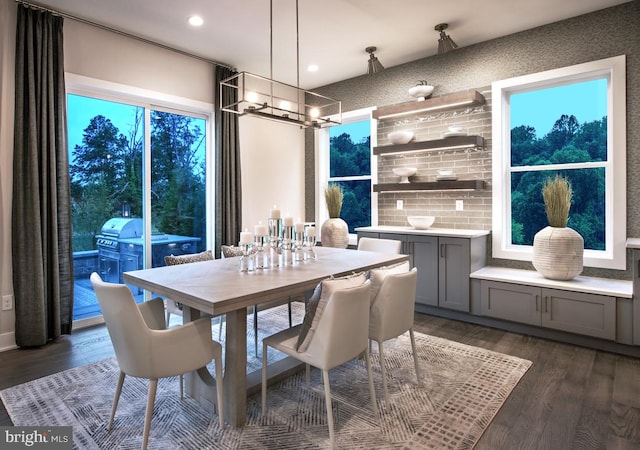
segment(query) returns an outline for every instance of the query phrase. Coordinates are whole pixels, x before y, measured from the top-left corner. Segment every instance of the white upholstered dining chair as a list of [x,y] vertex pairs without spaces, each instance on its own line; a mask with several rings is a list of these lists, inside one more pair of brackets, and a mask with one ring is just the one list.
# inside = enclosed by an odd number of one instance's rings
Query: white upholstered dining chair
[[366,361],[373,412],[378,417],[374,385],[367,345],[368,341],[370,293],[370,282],[366,282],[357,286],[335,290],[330,295],[318,320],[312,337],[304,350],[298,347],[300,328],[304,325],[298,325],[263,339],[262,392],[262,414],[266,416],[267,406],[267,348],[271,347],[305,363],[307,371],[307,382],[309,382],[310,365],[322,369],[329,432],[331,445],[335,443],[332,407],[329,377],[329,370],[363,354]]
[[416,268],[404,273],[392,273],[384,277],[377,293],[372,300],[370,311],[369,334],[369,339],[377,342],[380,360],[383,384],[384,398],[388,404],[387,373],[383,343],[385,341],[399,336],[409,331],[417,381],[420,385],[421,380],[413,330],[415,299],[417,279],[417,269]]
[[203,318],[174,328],[166,329],[163,300],[158,298],[137,305],[129,288],[123,284],[105,283],[95,271],[90,279],[98,300],[114,349],[120,372],[108,426],[110,431],[126,375],[150,379],[142,443],[142,449],[146,449],[148,443],[158,380],[159,378],[172,377],[203,368],[211,361],[215,361],[217,399],[217,405],[220,427],[224,428],[224,418],[222,364],[222,346],[217,342],[212,340],[210,318]]
[[358,242],[357,250],[370,251],[383,253],[398,254],[402,253],[402,241],[398,240],[377,238],[361,237]]

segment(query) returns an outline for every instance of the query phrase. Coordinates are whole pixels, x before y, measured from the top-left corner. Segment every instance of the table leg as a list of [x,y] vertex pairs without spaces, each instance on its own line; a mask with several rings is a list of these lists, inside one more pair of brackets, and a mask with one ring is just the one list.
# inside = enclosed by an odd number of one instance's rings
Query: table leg
[[224,388],[225,415],[227,421],[230,425],[238,427],[243,425],[246,421],[247,399],[247,324],[247,313],[245,308],[226,313],[226,334]]

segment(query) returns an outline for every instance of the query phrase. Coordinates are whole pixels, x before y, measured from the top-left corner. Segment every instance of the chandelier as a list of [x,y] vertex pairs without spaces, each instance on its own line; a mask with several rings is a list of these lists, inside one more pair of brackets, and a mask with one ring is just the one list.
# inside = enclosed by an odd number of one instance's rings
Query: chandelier
[[304,90],[299,88],[299,33],[298,0],[296,0],[296,17],[297,85],[295,86],[277,81],[273,79],[273,0],[270,0],[270,74],[269,78],[242,71],[220,82],[220,104],[221,110],[242,116],[247,115],[298,125],[305,128],[309,127],[320,128],[340,124],[342,112],[340,101],[309,91]]

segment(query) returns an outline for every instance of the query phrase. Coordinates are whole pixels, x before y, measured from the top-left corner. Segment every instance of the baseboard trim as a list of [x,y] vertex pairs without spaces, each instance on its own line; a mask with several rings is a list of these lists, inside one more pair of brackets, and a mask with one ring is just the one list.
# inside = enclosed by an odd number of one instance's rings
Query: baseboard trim
[[15,339],[15,332],[10,332],[1,334],[0,335],[0,352],[16,349],[17,347]]

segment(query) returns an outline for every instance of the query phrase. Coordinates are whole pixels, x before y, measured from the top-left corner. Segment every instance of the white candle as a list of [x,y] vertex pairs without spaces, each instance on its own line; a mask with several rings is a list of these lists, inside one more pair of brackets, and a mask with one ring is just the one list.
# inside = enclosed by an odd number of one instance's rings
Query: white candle
[[288,227],[293,227],[294,223],[293,218],[291,217],[285,217],[283,221],[283,226]]
[[279,208],[278,210],[275,204],[272,210],[271,208],[270,214],[270,218],[275,219],[280,219],[281,217],[281,212]]
[[262,224],[261,222],[257,225],[255,225],[254,230],[256,237],[261,237],[267,235],[267,226]]
[[245,244],[251,244],[253,241],[253,233],[252,233],[248,231],[245,231],[240,233],[240,243],[241,245]]
[[315,237],[316,233],[316,230],[314,226],[310,226],[306,228],[306,233],[308,237]]
[[304,223],[300,222],[298,222],[294,224],[294,228],[297,234],[298,233],[302,233],[304,230]]

